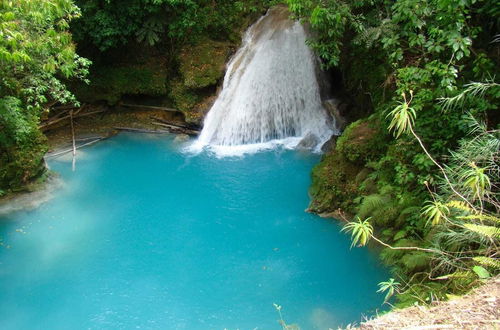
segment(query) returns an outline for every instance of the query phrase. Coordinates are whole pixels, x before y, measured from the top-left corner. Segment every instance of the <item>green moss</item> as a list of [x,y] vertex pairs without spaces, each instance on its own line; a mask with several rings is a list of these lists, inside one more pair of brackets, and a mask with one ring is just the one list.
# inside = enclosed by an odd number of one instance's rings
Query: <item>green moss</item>
[[349,161],[363,164],[381,155],[385,150],[387,141],[385,132],[382,129],[379,122],[376,118],[371,119],[362,119],[350,124],[339,138],[337,142],[337,150],[345,155],[345,156]]
[[[312,199],[310,207],[311,211],[320,212],[332,211],[339,208],[349,211],[353,211],[354,204],[352,200],[368,188],[364,185],[360,184],[366,180],[371,170],[365,167],[365,163],[370,160],[379,157],[386,149],[385,136],[376,118],[359,120],[349,126],[339,138],[335,150],[324,156],[320,163],[313,169],[312,176],[312,185],[310,191]],[[369,190],[372,191],[376,189],[372,185]]]
[[167,69],[161,62],[152,60],[148,63],[138,64],[124,64],[120,66],[94,67],[89,77],[90,84],[86,85],[80,84],[73,87],[74,91],[78,99],[83,102],[88,102],[105,101],[110,105],[114,105],[121,99],[123,95],[142,95],[155,96],[167,94],[166,84],[167,74]]
[[396,308],[403,308],[413,306],[415,305],[415,302],[421,303],[429,303],[434,300],[446,300],[446,287],[439,283],[428,281],[418,284],[411,285],[411,287],[402,293],[397,295],[397,302],[395,305]]
[[230,53],[230,43],[226,42],[214,41],[208,38],[204,38],[194,45],[185,46],[181,51],[179,56],[180,68],[179,68],[182,78],[184,86],[190,89],[198,89],[203,88],[217,84],[219,80],[223,77],[225,69],[225,65],[227,58]]
[[201,99],[200,94],[186,87],[182,81],[177,79],[172,81],[169,87],[170,91],[169,96],[174,102],[176,108],[181,111],[185,112],[188,116],[193,110],[195,106]]
[[337,208],[348,209],[352,204],[352,200],[357,192],[357,186],[354,179],[362,168],[346,159],[341,153],[335,151],[326,155],[319,164],[315,166],[312,172],[312,184],[310,190],[310,194],[312,198],[310,206],[310,210],[316,212],[323,212],[336,210]]

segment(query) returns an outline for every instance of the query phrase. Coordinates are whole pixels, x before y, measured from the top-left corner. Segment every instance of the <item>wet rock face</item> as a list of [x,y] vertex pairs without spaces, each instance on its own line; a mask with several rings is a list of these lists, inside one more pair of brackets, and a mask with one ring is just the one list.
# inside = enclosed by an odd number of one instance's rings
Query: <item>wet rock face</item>
[[333,117],[338,131],[343,131],[347,125],[348,121],[347,122],[346,116],[347,104],[344,103],[337,99],[329,99],[323,102],[324,107],[329,114],[329,115]]
[[335,135],[331,135],[333,136],[321,146],[321,151],[325,153],[329,152],[335,149],[337,142],[339,136]]
[[319,138],[314,134],[310,132],[308,133],[307,133],[305,137],[301,140],[297,146],[297,149],[314,149],[320,142]]

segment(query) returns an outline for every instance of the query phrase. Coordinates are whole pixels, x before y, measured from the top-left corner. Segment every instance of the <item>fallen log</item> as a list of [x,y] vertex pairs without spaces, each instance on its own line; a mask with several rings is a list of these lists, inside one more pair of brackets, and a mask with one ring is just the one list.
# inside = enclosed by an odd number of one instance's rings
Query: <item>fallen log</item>
[[112,128],[121,131],[133,132],[142,133],[161,134],[168,133],[168,131],[166,130],[154,130],[142,129],[126,127],[114,127]]
[[[66,115],[66,116],[55,119],[51,121],[42,123],[39,127],[42,131],[44,131],[50,128],[51,126],[64,120],[67,120],[71,118],[71,115]],[[101,110],[93,111],[84,113],[80,113],[82,109],[81,107],[80,109],[75,112],[73,112],[73,119],[77,119],[83,117],[92,115],[104,112],[106,111],[105,109]]]
[[170,132],[174,133],[178,133],[185,134],[192,136],[196,136],[199,135],[199,131],[195,130],[188,129],[180,126],[170,124],[166,124],[161,122],[153,122],[153,124],[162,127],[167,128]]
[[184,123],[177,122],[167,121],[161,118],[156,117],[154,116],[150,116],[150,119],[165,124],[187,129],[196,131],[200,131],[201,129],[200,125],[190,123],[182,122]]
[[82,106],[68,105],[61,105],[59,106],[52,106],[51,109],[58,110],[64,110],[77,109],[81,107]]
[[52,117],[46,120],[39,125],[39,128],[43,131],[45,128],[62,121],[71,118],[71,116],[70,112],[72,111],[74,116],[78,115],[79,112],[83,110],[84,106],[83,106],[74,111],[73,110],[73,109],[64,110],[56,114]]
[[[44,157],[51,158],[55,157],[68,153],[73,152],[74,149],[72,148],[62,151],[60,151],[53,153],[49,153]],[[94,144],[107,138],[108,138],[106,135],[105,137],[97,138],[94,140],[75,147],[76,150],[80,149],[87,146]]]
[[120,106],[132,108],[141,108],[155,110],[159,110],[171,112],[177,112],[182,113],[181,111],[177,109],[159,106],[150,106],[146,105],[134,104],[121,103]]

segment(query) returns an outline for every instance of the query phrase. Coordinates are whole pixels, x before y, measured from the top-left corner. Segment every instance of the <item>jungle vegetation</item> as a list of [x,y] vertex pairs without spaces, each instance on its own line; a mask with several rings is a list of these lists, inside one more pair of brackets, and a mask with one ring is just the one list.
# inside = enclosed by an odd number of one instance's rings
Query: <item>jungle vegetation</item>
[[[318,212],[330,212],[340,208],[349,222],[344,229],[353,234],[353,245],[382,244],[381,258],[394,269],[394,278],[380,284],[380,291],[386,293],[388,301],[396,292],[399,306],[430,302],[465,292],[475,285],[499,272],[499,148],[499,114],[500,4],[487,0],[285,0],[294,16],[310,26],[314,36],[308,42],[321,58],[325,67],[340,72],[345,96],[355,104],[355,119],[313,172],[311,210]],[[54,105],[76,104],[80,101],[92,102],[95,94],[112,106],[124,95],[167,95],[168,101],[187,113],[207,94],[213,93],[225,60],[240,40],[240,32],[269,6],[281,2],[270,0],[125,0],[120,2],[108,0],[6,0],[0,2],[0,194],[21,188],[44,171],[43,156],[47,149],[46,140],[39,128],[40,120],[49,113]]]
[[351,233],[354,245],[364,246],[372,241],[382,247],[381,258],[393,268],[394,278],[380,284],[380,291],[387,293],[386,300],[398,292],[398,306],[407,306],[414,303],[428,303],[465,292],[485,279],[499,273],[500,205],[499,201],[500,167],[500,139],[498,106],[500,95],[498,76],[500,53],[500,5],[493,1],[459,0],[401,0],[395,1],[373,0],[342,1],[338,0],[287,0],[291,11],[299,18],[311,25],[317,36],[309,41],[327,66],[340,68],[346,90],[361,103],[359,120],[351,124],[338,140],[336,146],[314,170],[311,208],[318,212],[341,210],[353,216],[347,217],[341,212],[336,212],[348,221],[343,230]]

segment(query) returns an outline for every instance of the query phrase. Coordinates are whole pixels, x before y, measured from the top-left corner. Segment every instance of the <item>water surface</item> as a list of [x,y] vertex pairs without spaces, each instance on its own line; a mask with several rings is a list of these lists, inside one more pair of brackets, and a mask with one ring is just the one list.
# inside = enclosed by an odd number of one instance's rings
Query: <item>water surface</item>
[[205,152],[194,156],[183,153],[171,137],[124,134],[83,150],[78,156],[75,173],[71,169],[71,162],[64,159],[50,161],[50,166],[65,182],[51,201],[32,211],[20,212],[0,218],[0,329],[280,329],[273,303],[281,304],[286,323],[297,323],[304,329],[325,329],[360,320],[362,313],[369,314],[379,307],[384,297],[376,293],[377,283],[389,277],[368,249],[349,249],[349,237],[339,233],[339,225],[304,212],[309,200],[307,193],[310,171],[320,156],[288,150],[274,150],[236,158],[216,158]]

